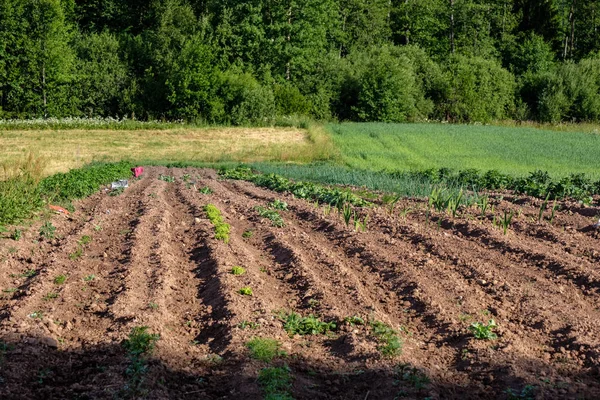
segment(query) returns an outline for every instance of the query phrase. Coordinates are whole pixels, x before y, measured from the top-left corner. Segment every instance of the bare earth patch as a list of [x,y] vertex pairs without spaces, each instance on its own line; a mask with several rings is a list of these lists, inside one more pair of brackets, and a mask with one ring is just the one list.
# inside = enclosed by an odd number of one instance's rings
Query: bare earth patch
[[[161,334],[141,386],[143,398],[255,399],[263,396],[256,376],[268,363],[252,358],[245,343],[256,337],[277,339],[283,351],[269,365],[289,367],[294,380],[290,391],[296,399],[382,399],[409,398],[458,399],[509,398],[533,393],[530,398],[600,399],[600,232],[584,229],[599,210],[566,204],[552,224],[535,222],[539,205],[531,198],[519,206],[502,200],[496,208],[521,208],[507,236],[492,226],[491,217],[478,218],[475,208],[457,219],[427,220],[422,201],[402,201],[391,215],[385,208],[370,208],[367,233],[346,226],[338,213],[240,181],[221,181],[213,170],[146,168],[146,174],[118,197],[100,193],[79,203],[71,219],[54,216],[58,238],[38,242],[39,222],[24,232],[20,241],[4,240],[0,246],[0,390],[3,398],[116,398],[127,392],[129,358],[122,344],[134,327],[147,326],[150,333]],[[315,316],[337,325],[330,335],[289,336],[278,316],[282,311]],[[403,344],[400,355],[385,357],[368,321],[381,321],[396,330]],[[214,239],[214,229],[202,208],[213,203],[231,227],[229,244]],[[288,210],[279,211],[286,225],[278,229],[254,209],[278,199],[288,202]],[[487,323],[494,318],[496,340],[477,340],[469,328],[473,322]],[[158,179],[160,174],[177,177],[175,184]],[[350,317],[360,317],[366,324],[343,322]],[[234,265],[246,269],[242,275],[232,274]],[[252,296],[240,295],[239,290],[251,287]],[[209,187],[213,194],[202,194],[196,189]],[[65,283],[56,284],[56,276],[66,275]]]

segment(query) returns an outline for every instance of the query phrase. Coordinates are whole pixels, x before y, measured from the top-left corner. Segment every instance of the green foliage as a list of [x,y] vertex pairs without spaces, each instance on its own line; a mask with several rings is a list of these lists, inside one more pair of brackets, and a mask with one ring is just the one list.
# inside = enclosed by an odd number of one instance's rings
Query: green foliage
[[198,190],[199,192],[203,194],[208,195],[213,193],[212,189],[211,189],[207,186],[206,186],[199,189]]
[[233,268],[232,266],[231,272],[232,274],[237,276],[245,274],[246,271],[247,270],[242,267],[238,266],[234,266]]
[[215,234],[215,239],[220,240],[227,244],[228,242],[229,244],[230,225],[224,222],[220,211],[213,204],[209,204],[204,207],[204,211],[206,212],[207,216],[211,222],[214,226]]
[[269,207],[276,210],[284,210],[284,211],[288,209],[288,204],[284,201],[282,201],[278,199],[277,199],[270,203],[269,202]]
[[509,400],[533,400],[536,398],[535,393],[535,386],[530,385],[526,385],[520,392],[510,388],[505,391],[506,395]]
[[175,181],[175,177],[167,175],[160,174],[158,179],[162,181],[170,183],[174,183]]
[[40,188],[42,194],[52,199],[63,200],[72,200],[86,197],[98,191],[102,185],[131,176],[131,170],[132,164],[128,162],[123,161],[118,163],[92,163],[80,169],[74,169],[66,173],[62,173],[56,174],[41,181]]
[[65,275],[59,275],[55,277],[53,282],[57,285],[61,285],[65,283],[67,279],[67,276]]
[[15,240],[13,241],[18,241],[21,239],[22,235],[22,231],[20,229],[16,229],[12,232],[11,237],[11,239]]
[[498,326],[492,318],[487,325],[485,325],[479,322],[472,323],[469,327],[469,329],[473,334],[476,339],[483,340],[493,340],[497,339],[497,335],[493,331],[493,329]]
[[251,230],[247,230],[243,232],[242,237],[246,239],[249,238],[251,238],[253,236],[253,232]]
[[259,385],[265,394],[265,400],[292,400],[293,398],[290,393],[292,386],[292,381],[293,379],[289,367],[285,366],[286,367],[270,367],[262,369],[259,373],[258,378]]
[[123,342],[123,346],[131,355],[136,356],[140,356],[144,354],[150,354],[153,350],[157,341],[159,340],[160,336],[157,334],[152,334],[148,333],[148,327],[144,326],[132,328],[128,338]]
[[284,328],[289,335],[292,336],[296,334],[301,335],[312,335],[325,334],[330,331],[336,329],[336,325],[335,322],[331,322],[327,323],[322,321],[312,314],[306,317],[304,317],[294,312],[287,313],[283,312],[278,316],[284,324]]
[[253,294],[253,292],[251,288],[249,287],[246,287],[242,288],[238,291],[241,295],[248,296],[252,296]]
[[269,219],[272,223],[273,226],[278,227],[284,227],[285,223],[279,213],[275,210],[268,209],[260,206],[255,207],[255,208],[257,212],[261,217]]
[[378,349],[384,357],[394,357],[401,353],[402,349],[402,343],[396,331],[386,324],[380,321],[371,321],[370,324],[373,334],[379,342]]
[[264,338],[254,338],[246,343],[246,347],[250,350],[251,357],[265,362],[271,362],[273,358],[285,355],[285,352],[280,350],[281,345],[280,342],[274,339]]
[[49,239],[53,239],[55,236],[56,228],[51,222],[47,221],[40,227],[39,234],[42,238]]

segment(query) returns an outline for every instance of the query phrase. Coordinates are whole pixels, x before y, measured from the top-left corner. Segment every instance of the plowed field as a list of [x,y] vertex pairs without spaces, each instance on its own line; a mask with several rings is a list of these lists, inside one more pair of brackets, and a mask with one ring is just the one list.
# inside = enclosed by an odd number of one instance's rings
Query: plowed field
[[[268,364],[251,358],[245,344],[253,337],[277,338],[286,354],[276,358],[270,365],[288,365],[294,380],[290,392],[296,399],[493,398],[600,399],[600,232],[588,227],[600,209],[564,203],[552,224],[537,222],[540,201],[524,198],[521,202],[495,201],[496,213],[509,208],[518,212],[507,235],[473,207],[455,218],[426,217],[424,201],[401,201],[393,214],[383,206],[360,211],[370,215],[366,232],[354,232],[335,211],[260,188],[248,182],[219,180],[213,170],[148,168],[145,175],[117,197],[102,192],[76,204],[77,211],[69,218],[55,214],[56,238],[41,240],[38,233],[42,222],[35,223],[19,241],[0,241],[0,399],[49,398],[111,399],[117,397],[215,399],[258,399],[264,397],[256,376]],[[129,359],[122,344],[135,326],[160,335],[138,391],[130,392]],[[336,321],[337,328],[329,335],[288,336],[277,314],[281,311],[318,315],[324,322]],[[370,325],[343,323],[351,315],[384,322],[398,331],[403,343],[402,352],[393,358],[382,356]],[[215,204],[232,228],[229,244],[214,239],[214,230],[202,208],[209,203]],[[277,199],[288,202],[288,211],[279,211],[286,224],[280,229],[258,215],[255,209]],[[475,322],[487,323],[492,318],[497,324],[495,340],[476,340],[468,327]],[[246,273],[238,277],[230,273],[232,266],[244,266]],[[175,183],[158,180],[159,174],[175,176]],[[238,294],[241,287],[252,287],[252,297]],[[205,195],[195,189],[208,186],[214,193]],[[64,284],[54,283],[59,275],[66,275]],[[181,178],[189,174],[195,186]]]

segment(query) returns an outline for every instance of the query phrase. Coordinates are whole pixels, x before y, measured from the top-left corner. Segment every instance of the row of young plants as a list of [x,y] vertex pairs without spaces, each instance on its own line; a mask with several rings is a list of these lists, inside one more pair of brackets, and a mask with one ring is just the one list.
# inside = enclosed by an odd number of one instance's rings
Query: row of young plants
[[532,172],[526,177],[516,177],[493,170],[483,172],[476,169],[468,169],[456,171],[446,168],[432,169],[410,172],[390,172],[390,174],[397,177],[407,175],[429,181],[433,184],[440,184],[476,190],[512,190],[516,193],[541,198],[558,199],[571,198],[588,203],[592,201],[591,196],[600,194],[600,180],[594,181],[583,174],[572,174],[560,179],[553,179],[548,172],[539,170]]
[[346,204],[362,207],[370,205],[370,203],[348,190],[337,188],[328,187],[310,182],[304,182],[300,181],[296,182],[276,174],[254,174],[250,168],[240,166],[235,168],[222,168],[219,173],[222,178],[227,179],[243,180],[253,182],[255,185],[269,189],[279,193],[286,192],[291,193],[297,198],[314,201],[321,203],[333,205],[339,208]]
[[34,173],[25,169],[10,178],[0,182],[0,225],[7,225],[16,223],[30,218],[46,204],[53,202],[65,204],[72,200],[84,198],[98,191],[102,185],[131,176],[131,163],[124,161],[116,163],[93,163],[78,169],[74,169],[66,173],[61,173],[39,180]]

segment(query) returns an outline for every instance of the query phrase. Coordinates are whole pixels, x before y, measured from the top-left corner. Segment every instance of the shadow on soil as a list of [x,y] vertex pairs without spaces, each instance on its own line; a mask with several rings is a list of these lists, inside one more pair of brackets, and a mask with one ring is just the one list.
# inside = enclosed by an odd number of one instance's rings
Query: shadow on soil
[[[79,350],[69,351],[47,346],[44,338],[21,337],[17,334],[0,336],[0,393],[2,399],[111,399],[120,398],[153,399],[262,399],[263,395],[257,381],[258,371],[268,365],[239,354],[232,354],[224,359],[208,358],[193,365],[178,366],[178,358],[175,354],[165,362],[150,358],[145,363],[146,367],[139,380],[139,385],[133,385],[134,379],[130,372],[132,363],[121,344],[93,346]],[[600,378],[592,373],[571,377],[572,382],[581,382],[580,386],[542,379],[536,382],[527,382],[512,373],[539,361],[523,359],[516,360],[510,365],[490,365],[477,369],[484,372],[471,375],[471,382],[461,383],[433,376],[430,382],[426,374],[410,365],[399,364],[395,370],[365,369],[345,371],[292,357],[273,361],[272,365],[279,366],[289,365],[294,381],[290,393],[297,399],[452,399],[478,399],[483,398],[516,399],[576,398],[585,399],[600,398]],[[550,364],[533,366],[546,373],[554,371]]]

